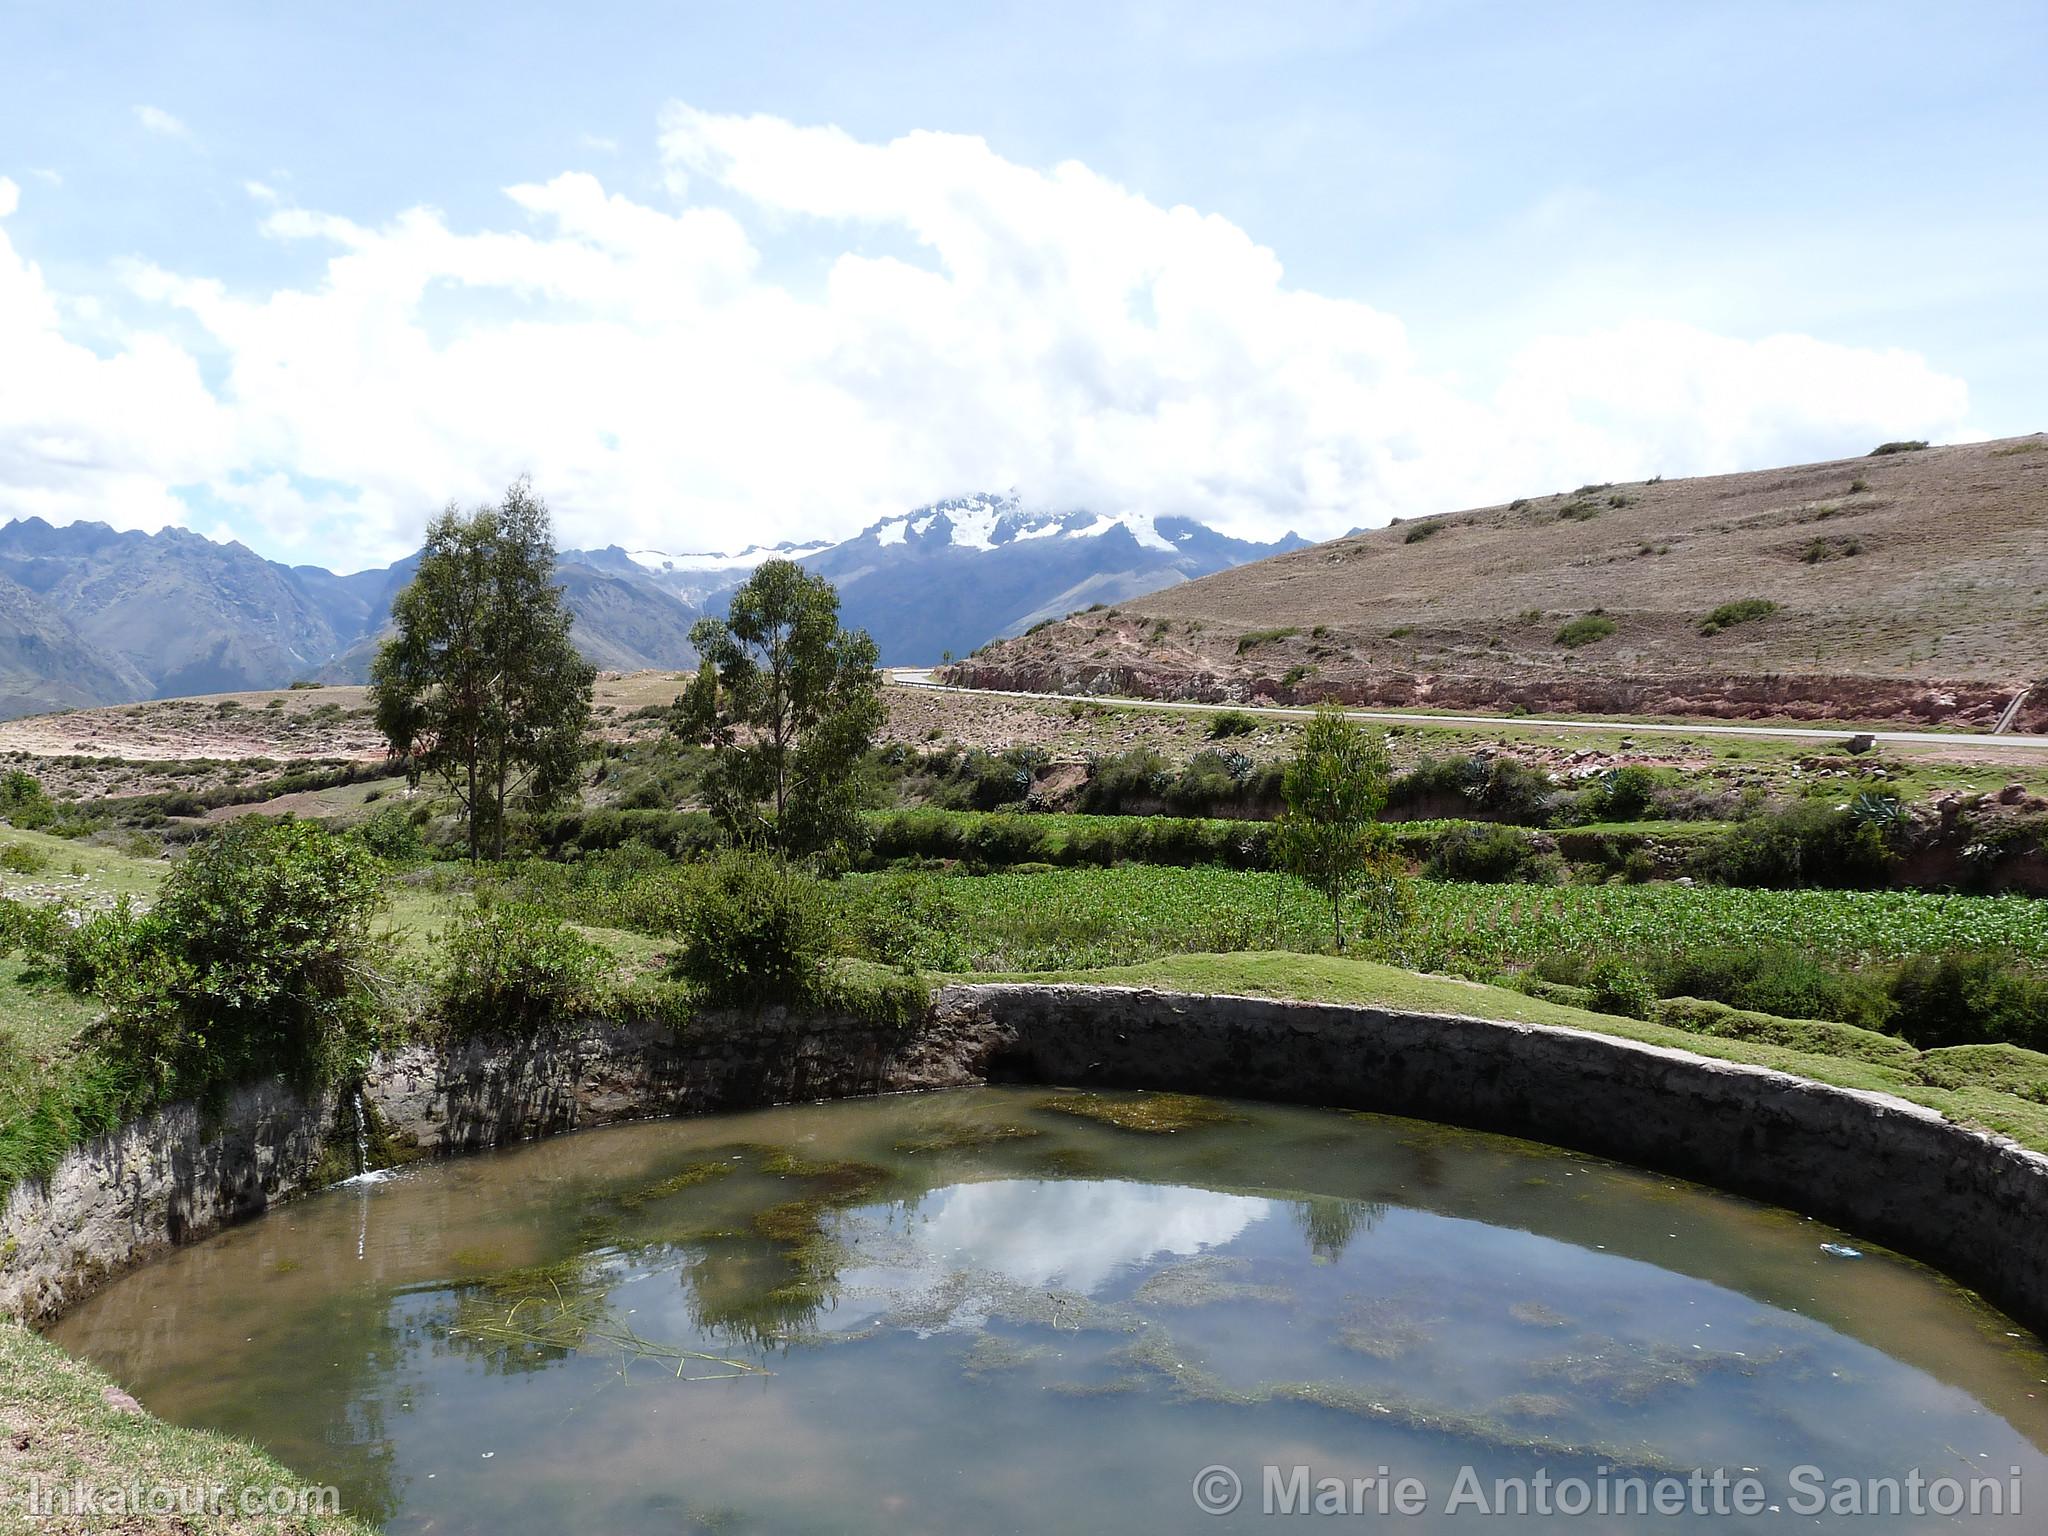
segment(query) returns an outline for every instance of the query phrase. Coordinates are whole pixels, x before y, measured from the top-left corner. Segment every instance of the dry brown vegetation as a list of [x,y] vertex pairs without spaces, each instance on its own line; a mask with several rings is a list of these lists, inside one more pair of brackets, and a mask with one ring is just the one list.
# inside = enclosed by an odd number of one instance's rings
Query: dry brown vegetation
[[[2041,436],[1726,476],[1583,487],[1374,530],[1216,574],[988,647],[954,673],[975,686],[1289,702],[1331,697],[1358,704],[1749,718],[1903,720],[1989,726],[2021,687],[2048,678],[2048,453]],[[1567,625],[1596,613],[1613,622],[1613,633],[1578,644],[1559,643]],[[1776,608],[1719,628],[1707,622],[1717,609],[1751,599]],[[2019,725],[2048,727],[2048,686],[2032,696]]]

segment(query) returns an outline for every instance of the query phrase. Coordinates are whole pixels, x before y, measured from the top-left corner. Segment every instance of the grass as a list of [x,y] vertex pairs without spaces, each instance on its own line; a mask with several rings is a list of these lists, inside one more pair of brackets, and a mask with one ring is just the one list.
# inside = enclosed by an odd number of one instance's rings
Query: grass
[[[2048,1152],[2048,1104],[2026,1094],[2048,1091],[2048,1055],[2006,1047],[1964,1047],[1919,1054],[1901,1042],[1880,1061],[1752,1039],[1732,1038],[1593,1012],[1454,977],[1421,974],[1367,961],[1324,955],[1247,952],[1221,955],[1181,954],[1124,966],[958,977],[962,980],[1151,987],[1159,990],[1324,1002],[1466,1016],[1579,1030],[1785,1072],[1834,1086],[1892,1094],[1934,1109],[1955,1121],[2005,1134],[2038,1151]],[[1820,1021],[1776,1021],[1820,1027],[1800,1037],[1809,1045],[1842,1044],[1841,1027]]]
[[0,1502],[20,1516],[32,1482],[47,1490],[83,1481],[106,1493],[126,1487],[225,1490],[227,1514],[160,1521],[94,1517],[27,1520],[27,1526],[57,1534],[149,1529],[233,1533],[287,1529],[327,1536],[361,1536],[372,1528],[344,1514],[314,1513],[284,1521],[238,1516],[240,1497],[252,1490],[259,1500],[275,1488],[305,1489],[303,1481],[250,1444],[221,1435],[178,1428],[110,1401],[111,1380],[17,1323],[0,1320],[0,1377],[7,1385],[0,1411],[8,1443]]

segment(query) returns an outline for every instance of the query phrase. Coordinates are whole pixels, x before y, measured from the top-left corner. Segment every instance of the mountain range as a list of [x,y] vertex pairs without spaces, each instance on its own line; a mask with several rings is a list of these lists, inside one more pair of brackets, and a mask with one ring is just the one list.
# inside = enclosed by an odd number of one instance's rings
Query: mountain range
[[[767,558],[793,558],[836,583],[844,622],[873,634],[885,664],[932,663],[1094,603],[1112,603],[1303,545],[1292,533],[1269,545],[1227,537],[1190,518],[1033,509],[1012,496],[983,494],[953,498],[882,520],[847,540],[750,548],[736,554],[681,553],[613,547],[561,550],[558,569],[580,650],[601,669],[691,666],[690,628]],[[391,601],[413,575],[417,554],[385,567],[345,574],[269,561],[238,542],[218,542],[175,526],[150,535],[86,521],[58,527],[34,517],[0,525],[0,717],[153,698],[277,687],[294,680],[361,681],[387,624]]]

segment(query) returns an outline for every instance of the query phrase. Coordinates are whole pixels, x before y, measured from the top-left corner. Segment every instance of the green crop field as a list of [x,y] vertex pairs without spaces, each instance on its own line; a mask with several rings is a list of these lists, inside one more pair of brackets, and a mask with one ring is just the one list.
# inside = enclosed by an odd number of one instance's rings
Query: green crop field
[[[2048,930],[2039,904],[2020,897],[1980,897],[1899,892],[1773,891],[1669,884],[1549,887],[1417,882],[1415,919],[1390,957],[1431,966],[1457,960],[1499,965],[1525,964],[1550,953],[1640,954],[1719,946],[1796,947],[1841,962],[1877,961],[1955,949],[2005,950],[2036,963],[2048,963]],[[1287,876],[1218,868],[1125,867],[1017,872],[970,878],[934,876],[959,912],[972,968],[1005,971],[1129,964],[1171,953],[1323,948],[1329,941],[1329,914],[1322,898]]]

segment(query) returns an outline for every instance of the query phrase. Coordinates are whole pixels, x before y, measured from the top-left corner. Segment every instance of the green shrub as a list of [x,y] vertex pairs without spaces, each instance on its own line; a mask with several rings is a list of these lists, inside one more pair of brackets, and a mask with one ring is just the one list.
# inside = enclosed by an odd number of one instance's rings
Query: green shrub
[[1119,754],[1102,755],[1091,760],[1089,777],[1079,796],[1080,810],[1100,814],[1120,814],[1137,805],[1162,803],[1177,774],[1157,750],[1142,746]]
[[753,1009],[769,1004],[799,1005],[820,995],[832,933],[830,914],[820,883],[808,872],[767,855],[732,850],[698,867],[691,903],[684,910],[677,935],[682,944],[672,963],[673,972],[711,1006]]
[[153,911],[138,919],[122,908],[84,924],[70,945],[74,978],[109,1004],[96,1040],[151,1100],[204,1093],[276,1073],[304,1082],[333,1078],[353,1066],[371,1016],[363,985],[370,918],[380,896],[377,862],[359,842],[306,821],[249,818],[236,821],[193,849],[169,872]]
[[1600,614],[1586,614],[1569,621],[1558,630],[1553,638],[1555,644],[1575,649],[1608,638],[1616,632],[1617,626],[1612,619]]
[[1609,956],[1596,961],[1587,973],[1587,986],[1590,994],[1587,1006],[1596,1012],[1641,1019],[1649,1017],[1656,996],[1650,983],[1640,970],[1621,958]]
[[47,871],[51,862],[47,854],[32,845],[24,843],[9,843],[0,847],[0,870],[26,875],[37,875]]
[[1892,1028],[1922,1048],[2000,1042],[2033,1049],[2048,1048],[2048,980],[2018,969],[2009,958],[1993,953],[1961,952],[1914,957],[1900,964],[1891,977]]
[[460,915],[444,937],[440,967],[434,981],[435,1008],[451,1033],[461,1037],[489,1033],[530,1033],[597,1008],[603,984],[617,957],[576,932],[551,911],[531,903],[481,900]]
[[57,810],[38,778],[25,770],[13,769],[0,776],[0,816],[12,825],[23,830],[39,830],[47,828],[57,819]]
[[402,807],[388,804],[352,829],[353,835],[379,859],[389,864],[404,866],[423,862],[430,856],[420,831],[420,821]]
[[1301,633],[1297,627],[1280,627],[1247,631],[1240,636],[1236,644],[1237,653],[1241,655],[1258,647],[1290,638]]
[[1211,739],[1225,739],[1252,735],[1258,730],[1260,721],[1248,712],[1237,710],[1222,710],[1211,716],[1208,733]]
[[1439,533],[1447,525],[1441,521],[1414,522],[1407,529],[1404,535],[1404,543],[1411,544],[1419,543]]
[[1554,855],[1546,854],[1528,832],[1512,826],[1468,824],[1454,825],[1436,838],[1425,872],[1434,879],[1494,883],[1516,881],[1552,883],[1559,869]]
[[1389,790],[1388,804],[1392,808],[1410,808],[1435,799],[1456,796],[1478,813],[1523,825],[1547,825],[1566,799],[1545,773],[1506,756],[1475,755],[1449,759],[1426,757],[1407,773],[1396,778]]
[[1656,802],[1660,782],[1654,771],[1644,766],[1631,764],[1605,771],[1595,780],[1589,809],[1600,819],[1615,821],[1641,820],[1652,811]]
[[1867,889],[1887,885],[1896,856],[1889,840],[1893,826],[1883,819],[1804,800],[1775,813],[1757,816],[1739,824],[1697,852],[1691,865],[1694,874],[1728,885],[1779,887],[1824,886]]
[[1737,625],[1761,619],[1778,611],[1779,605],[1771,600],[1753,597],[1723,603],[1714,610],[1701,625],[1700,634],[1710,636]]
[[842,946],[855,957],[902,969],[958,970],[967,966],[967,950],[960,933],[961,913],[942,885],[910,875],[902,874],[840,883],[839,920]]
[[1664,957],[1651,967],[1655,992],[1666,998],[1687,997],[1726,1004],[1738,1009],[1792,1019],[1830,1019],[1877,1029],[1892,1012],[1882,976],[1837,968],[1823,963],[1805,949],[1788,946],[1707,946]]
[[1868,456],[1887,456],[1923,450],[1930,446],[1926,440],[1896,440],[1884,443],[1873,449]]

